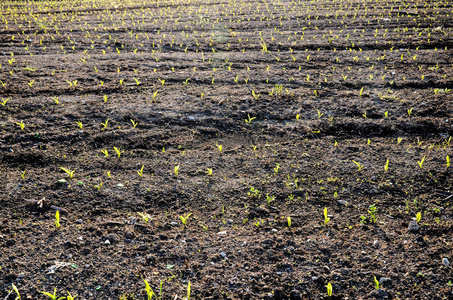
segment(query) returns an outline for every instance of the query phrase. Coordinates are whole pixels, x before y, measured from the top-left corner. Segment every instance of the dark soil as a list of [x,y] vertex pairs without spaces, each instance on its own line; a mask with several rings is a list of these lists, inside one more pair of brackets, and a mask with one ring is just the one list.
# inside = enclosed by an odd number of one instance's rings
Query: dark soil
[[[453,161],[451,137],[453,133],[453,65],[452,6],[443,2],[339,1],[174,1],[173,2],[111,1],[83,4],[55,1],[52,5],[41,2],[0,4],[0,82],[0,203],[0,298],[14,300],[13,283],[24,299],[46,299],[40,291],[77,294],[77,299],[147,299],[143,278],[158,293],[162,281],[162,299],[183,299],[191,282],[191,299],[451,299],[453,295],[452,257],[453,169],[447,166],[447,156]],[[56,210],[60,213],[60,228],[55,225]],[[421,219],[415,227],[413,220],[420,211]],[[331,283],[333,292],[329,298],[326,286]],[[74,171],[72,179],[61,168]],[[325,223],[324,210],[331,219]]]

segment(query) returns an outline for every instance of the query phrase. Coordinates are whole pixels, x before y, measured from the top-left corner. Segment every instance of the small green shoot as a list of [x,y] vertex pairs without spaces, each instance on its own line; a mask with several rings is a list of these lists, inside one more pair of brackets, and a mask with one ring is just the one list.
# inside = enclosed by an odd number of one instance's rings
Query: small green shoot
[[330,221],[330,217],[329,219],[328,214],[327,207],[325,207],[324,210],[324,223],[325,225]]
[[189,213],[186,217],[182,216],[179,216],[179,217],[181,220],[184,226],[186,226],[187,219],[193,214],[191,213]]
[[269,196],[269,194],[266,194],[266,201],[269,207],[270,205],[271,207],[271,201],[272,203],[275,199],[275,196]]
[[353,162],[357,165],[358,169],[359,172],[364,166],[364,165],[360,163],[355,161],[354,159]]
[[251,125],[251,122],[255,119],[257,118],[255,117],[250,117],[249,113],[248,115],[248,119],[244,119],[247,124],[250,125]]
[[107,129],[108,124],[109,120],[109,118],[103,123],[101,123],[102,127],[103,127],[102,130]]
[[108,156],[108,150],[105,149],[100,151],[104,154],[105,158],[109,157]]
[[74,174],[74,171],[76,170],[72,170],[72,172],[69,168],[67,169],[63,167],[60,167],[60,169],[67,173],[69,177],[69,178],[73,178]]
[[419,223],[422,217],[421,211],[420,213],[419,211],[416,215],[416,222]]
[[75,121],[75,123],[80,127],[78,128],[83,129],[83,125],[81,121]]
[[148,222],[150,218],[150,215],[146,213],[142,213],[138,212],[137,214],[142,218],[145,223],[149,223]]
[[142,165],[141,169],[137,171],[138,174],[141,178],[143,175],[144,165]]
[[[66,296],[66,300],[74,300],[77,296],[78,295],[73,296],[69,293],[71,292],[68,292],[68,296]],[[64,299],[64,297],[63,297],[60,299]]]
[[120,158],[121,154],[125,152],[123,151],[125,150],[121,151],[120,148],[114,147],[114,149],[117,154],[118,158]]
[[138,124],[138,122],[133,121],[135,120],[130,119],[131,122],[133,126],[133,128],[137,128],[136,127]]
[[380,286],[379,282],[376,277],[375,275],[374,277],[375,289],[378,290]]
[[67,298],[65,297],[60,297],[58,298],[56,294],[56,290],[57,290],[55,287],[54,292],[53,294],[52,294],[48,292],[41,291],[39,292],[49,297],[53,300],[58,300]]
[[213,169],[211,168],[207,168],[207,172],[208,176],[212,176]]
[[422,161],[417,161],[418,164],[420,168],[423,168],[423,164],[425,160],[426,156],[425,156],[420,160]]
[[187,288],[187,300],[190,300],[191,292],[191,284],[189,280]]
[[176,165],[174,168],[175,177],[176,176],[178,176],[180,165]]
[[55,224],[58,229],[60,226],[60,219],[59,210],[57,210],[55,216]]
[[154,293],[152,289],[146,279],[143,279],[145,284],[145,290],[147,294],[147,299],[150,300],[151,300],[154,295]]
[[291,218],[289,215],[287,218],[287,222],[288,228],[291,228]]
[[387,159],[386,164],[384,166],[384,171],[387,172],[388,170],[389,163],[389,159]]
[[333,289],[331,283],[329,283],[325,286],[327,289],[327,293],[330,298],[332,295],[332,293]]
[[370,215],[372,219],[372,222],[375,223],[376,223],[376,219],[377,207],[376,209],[375,205],[371,205],[369,208],[368,212]]
[[446,165],[448,169],[450,166],[450,158],[447,154],[446,159]]
[[18,296],[14,299],[16,300],[20,300],[21,298],[18,288],[12,283],[12,288],[16,294]]
[[221,152],[223,147],[222,145],[217,145],[216,143],[217,149],[218,147],[219,152]]
[[25,125],[22,121],[20,122],[16,122],[16,124],[20,126],[21,130],[24,130]]

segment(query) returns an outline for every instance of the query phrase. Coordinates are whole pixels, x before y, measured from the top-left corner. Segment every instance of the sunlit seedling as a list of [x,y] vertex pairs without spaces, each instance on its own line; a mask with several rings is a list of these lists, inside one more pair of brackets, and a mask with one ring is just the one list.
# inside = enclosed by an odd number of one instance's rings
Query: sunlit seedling
[[63,167],[60,167],[60,169],[64,171],[69,177],[69,178],[73,178],[74,174],[74,171],[76,170],[72,170],[72,172],[69,168],[67,169]]
[[188,214],[188,215],[184,217],[185,216],[179,216],[179,217],[181,220],[184,226],[186,226],[187,219],[193,214],[191,213]]
[[418,164],[420,168],[423,168],[423,166],[426,156],[425,156],[419,161],[417,161]]
[[327,207],[325,207],[324,210],[324,223],[325,225],[330,221],[330,217],[329,219],[328,214]]
[[124,153],[124,150],[120,150],[120,148],[114,147],[114,149],[118,157],[119,158],[120,158],[122,153]]
[[58,229],[60,226],[60,217],[59,212],[57,209],[55,216],[55,224]]
[[144,165],[142,165],[141,169],[137,171],[138,174],[141,178],[143,175]]
[[142,218],[145,223],[149,223],[148,222],[150,218],[150,215],[146,213],[142,213],[138,212],[137,214]]

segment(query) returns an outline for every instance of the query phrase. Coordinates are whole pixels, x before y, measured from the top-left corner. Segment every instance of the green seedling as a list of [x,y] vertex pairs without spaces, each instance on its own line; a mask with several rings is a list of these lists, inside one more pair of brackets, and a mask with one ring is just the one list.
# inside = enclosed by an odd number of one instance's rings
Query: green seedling
[[331,283],[329,283],[325,286],[327,289],[327,293],[330,298],[332,295],[333,289]]
[[36,80],[30,80],[32,81],[28,82],[28,84],[31,88],[32,86],[35,81]]
[[106,95],[104,95],[103,99],[105,104],[106,103],[108,99],[108,96]]
[[154,293],[152,289],[146,279],[143,279],[145,284],[145,290],[147,294],[147,299],[150,300],[151,300],[154,295]]
[[58,104],[59,106],[59,97],[54,97],[53,96],[52,101],[53,99],[57,106]]
[[378,290],[380,286],[379,282],[376,277],[375,275],[374,277],[375,289]]
[[411,108],[407,110],[409,118],[411,116],[413,109],[414,108]]
[[178,176],[180,165],[176,165],[174,168],[175,177],[176,176]]
[[207,172],[208,176],[212,176],[213,169],[211,168],[207,168]]
[[3,99],[2,97],[2,102],[0,102],[1,105],[6,106],[6,104],[10,99],[11,98]]
[[357,165],[358,169],[359,172],[364,166],[364,165],[360,163],[353,160],[353,162]]
[[66,296],[66,300],[74,300],[77,296],[78,295],[73,296],[69,293],[71,292],[68,292],[68,296]]
[[275,199],[275,196],[269,196],[269,194],[266,194],[266,201],[269,207],[270,205],[271,207],[271,201],[272,203]]
[[108,124],[109,120],[109,118],[103,123],[100,124],[104,127],[101,129],[105,130],[103,129],[107,129]]
[[148,222],[150,218],[150,215],[146,213],[142,213],[138,212],[137,214],[143,219],[145,223],[149,223]]
[[248,113],[248,119],[244,119],[245,121],[248,125],[251,125],[251,123],[255,118],[256,120],[256,117],[252,117],[252,119]]
[[189,280],[187,288],[187,300],[190,300],[191,292],[191,284]]
[[181,220],[184,226],[186,226],[187,219],[193,214],[191,213],[189,213],[186,217],[182,216],[179,216],[179,217]]
[[165,83],[165,80],[163,79],[158,79],[159,81],[162,85],[163,87]]
[[420,168],[423,168],[423,164],[425,160],[426,156],[425,156],[420,160],[422,161],[417,161],[418,164]]
[[81,121],[75,121],[75,122],[79,127],[81,130],[83,127],[83,125]]
[[446,157],[446,165],[448,169],[450,166],[450,159],[448,155]]
[[254,90],[252,90],[252,95],[256,101],[257,99],[258,101],[260,94],[256,94]]
[[100,151],[104,154],[105,158],[109,157],[108,156],[108,150],[105,149]]
[[114,149],[117,154],[118,158],[120,158],[121,154],[125,152],[123,151],[125,150],[121,151],[120,148],[114,147]]
[[144,165],[142,165],[141,169],[137,171],[138,174],[141,178],[143,175]]
[[325,225],[330,221],[330,217],[329,219],[328,214],[327,207],[325,207],[324,210],[324,223]]
[[370,215],[373,223],[376,223],[376,219],[377,207],[376,209],[375,205],[371,205],[369,208],[368,212]]
[[134,79],[136,83],[137,86],[140,85],[141,82],[136,78],[134,76]]
[[289,215],[287,218],[287,224],[290,229],[291,226],[291,218]]
[[74,172],[76,170],[72,170],[72,172],[69,168],[67,169],[63,167],[60,167],[60,169],[67,173],[69,177],[69,178],[73,178]]
[[317,111],[318,119],[320,119],[324,114],[325,113],[321,113],[321,112],[318,108]]
[[60,226],[60,219],[59,210],[57,210],[55,216],[55,224],[58,229]]
[[103,184],[101,181],[100,183],[93,186],[99,191],[102,189]]
[[217,145],[216,143],[217,149],[218,147],[219,152],[221,152],[223,147],[222,145]]
[[138,124],[138,122],[133,121],[135,120],[130,119],[131,122],[133,126],[133,128],[137,128],[136,127]]
[[53,294],[52,294],[48,292],[41,291],[39,292],[49,297],[53,300],[58,300],[67,298],[65,297],[57,297],[56,292],[57,289],[55,287],[54,292]]
[[422,217],[421,211],[420,213],[419,211],[416,215],[416,222],[419,223]]
[[23,180],[25,180],[25,176],[26,170],[25,170],[21,173],[20,173]]
[[386,164],[384,166],[384,171],[387,172],[388,170],[389,163],[389,159],[387,159]]
[[20,126],[21,130],[24,130],[25,126],[25,125],[22,121],[20,122],[16,122],[16,124]]
[[15,292],[17,296],[16,296],[15,300],[20,300],[21,298],[18,288],[12,283],[12,288],[14,292]]
[[359,93],[360,97],[361,96],[363,95],[364,87],[362,87]]
[[276,163],[276,167],[273,169],[276,176],[278,174],[280,167],[279,163]]

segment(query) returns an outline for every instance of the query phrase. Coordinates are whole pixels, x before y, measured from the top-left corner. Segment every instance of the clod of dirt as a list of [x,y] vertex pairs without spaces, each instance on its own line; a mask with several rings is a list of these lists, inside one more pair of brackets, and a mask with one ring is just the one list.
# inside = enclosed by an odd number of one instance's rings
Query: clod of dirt
[[300,292],[297,290],[292,290],[290,293],[290,300],[302,300],[302,296]]
[[287,300],[288,298],[286,294],[285,293],[283,288],[276,288],[274,291],[274,299],[277,300]]

